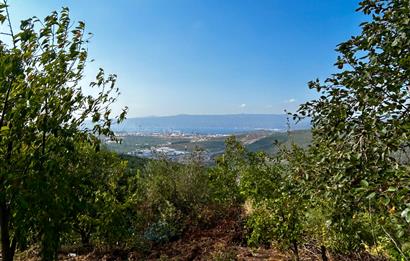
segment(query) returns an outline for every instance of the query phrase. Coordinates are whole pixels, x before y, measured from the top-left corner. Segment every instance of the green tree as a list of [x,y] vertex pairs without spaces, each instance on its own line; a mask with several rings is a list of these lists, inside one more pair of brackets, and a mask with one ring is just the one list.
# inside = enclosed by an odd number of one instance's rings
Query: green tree
[[74,197],[79,199],[76,207],[73,212],[73,221],[69,223],[70,229],[74,230],[75,234],[80,235],[82,246],[89,248],[96,245],[102,245],[110,247],[120,247],[124,248],[129,247],[138,247],[142,245],[142,231],[145,224],[145,218],[144,213],[141,209],[142,204],[145,199],[145,188],[140,175],[139,171],[126,172],[127,162],[122,160],[115,153],[104,150],[104,149],[97,152],[89,145],[83,146],[81,150],[78,154],[80,158],[75,169],[78,173],[77,184],[75,191]]
[[[320,95],[318,99],[302,104],[296,117],[310,117],[313,124],[313,144],[320,162],[316,165],[320,170],[317,181],[318,187],[325,191],[330,203],[335,207],[332,215],[332,222],[351,239],[359,239],[358,244],[368,236],[360,233],[358,217],[364,212],[378,213],[379,221],[389,238],[400,250],[400,242],[408,239],[410,190],[408,186],[409,175],[408,168],[400,159],[399,155],[408,153],[410,142],[410,0],[365,0],[360,2],[358,10],[371,17],[368,21],[361,24],[362,33],[338,45],[337,50],[340,54],[335,65],[341,70],[321,83],[318,79],[309,83],[309,87],[318,91]],[[387,220],[390,220],[394,209],[398,212],[393,217],[401,219],[401,225],[396,227],[396,231],[387,231]]]
[[[74,28],[70,21],[68,8],[63,8],[60,13],[54,12],[42,21],[35,17],[22,21],[18,32],[13,31],[7,5],[5,1],[0,7],[0,22],[9,24],[9,31],[1,32],[3,37],[0,41],[0,197],[0,220],[2,255],[3,260],[12,260],[17,246],[24,247],[27,238],[33,237],[41,242],[43,260],[55,259],[61,233],[66,223],[67,215],[73,207],[75,199],[70,197],[74,164],[76,157],[76,144],[86,142],[97,145],[98,141],[93,135],[114,135],[110,129],[112,121],[110,105],[115,102],[119,90],[115,87],[116,75],[105,76],[102,68],[90,87],[100,89],[98,96],[86,95],[83,90],[82,81],[84,69],[87,62],[86,36],[84,22],[79,22]],[[87,128],[85,121],[91,118],[93,124],[91,129]],[[120,121],[125,117],[126,109],[115,120]]]
[[262,153],[249,153],[249,163],[242,169],[240,177],[240,191],[251,207],[251,211],[247,219],[246,225],[250,233],[247,241],[252,245],[277,243],[275,244],[285,249],[291,249],[295,255],[296,259],[299,260],[298,246],[303,242],[305,219],[305,214],[308,208],[309,187],[308,182],[309,177],[305,172],[303,165],[305,155],[303,150],[293,145],[292,149],[280,148],[280,153],[274,157],[270,157]]

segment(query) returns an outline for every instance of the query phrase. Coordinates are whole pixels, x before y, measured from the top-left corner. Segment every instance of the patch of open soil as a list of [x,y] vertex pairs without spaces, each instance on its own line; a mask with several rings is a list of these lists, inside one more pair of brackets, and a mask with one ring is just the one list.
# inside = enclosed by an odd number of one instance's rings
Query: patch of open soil
[[[180,239],[160,246],[154,246],[151,252],[147,255],[135,252],[113,251],[109,253],[105,253],[97,250],[84,255],[68,254],[60,254],[59,260],[70,261],[94,261],[98,260],[107,261],[117,261],[126,260],[130,261],[143,260],[151,261],[156,260],[200,261],[211,260],[223,261],[238,260],[254,261],[263,260],[277,261],[282,260],[293,260],[292,255],[277,250],[273,248],[260,248],[256,249],[248,247],[244,244],[244,234],[242,220],[242,214],[240,210],[234,209],[224,218],[219,219],[213,227],[207,228],[192,227],[190,230],[186,231]],[[320,251],[313,246],[306,245],[300,249],[300,260],[321,260]],[[386,259],[371,256],[365,253],[346,256],[330,256],[328,261],[345,260],[360,260],[365,261],[386,260]],[[37,261],[35,253],[32,253],[19,260]]]

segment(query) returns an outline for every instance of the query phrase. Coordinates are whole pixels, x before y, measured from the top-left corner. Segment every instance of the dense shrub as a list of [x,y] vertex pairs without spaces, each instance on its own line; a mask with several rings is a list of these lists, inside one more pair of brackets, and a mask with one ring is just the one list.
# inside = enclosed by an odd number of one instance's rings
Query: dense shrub
[[210,183],[212,200],[218,204],[233,205],[243,202],[243,199],[240,194],[239,188],[240,174],[243,168],[247,165],[248,159],[248,154],[241,143],[237,142],[235,136],[230,136],[225,143],[226,145],[224,154],[216,159],[216,166],[210,169],[209,175],[210,179]]

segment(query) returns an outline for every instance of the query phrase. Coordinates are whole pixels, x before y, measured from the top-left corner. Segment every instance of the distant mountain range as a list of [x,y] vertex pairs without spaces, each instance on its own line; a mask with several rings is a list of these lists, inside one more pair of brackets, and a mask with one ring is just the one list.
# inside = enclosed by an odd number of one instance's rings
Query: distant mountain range
[[[280,114],[230,114],[228,115],[183,115],[152,117],[147,117],[129,118],[120,124],[112,126],[114,131],[119,132],[144,132],[148,133],[157,132],[178,132],[187,133],[210,134],[224,134],[245,132],[257,130],[269,130],[286,131],[288,128],[288,115]],[[307,120],[295,124],[290,117],[290,128],[294,130],[310,128],[310,122]]]

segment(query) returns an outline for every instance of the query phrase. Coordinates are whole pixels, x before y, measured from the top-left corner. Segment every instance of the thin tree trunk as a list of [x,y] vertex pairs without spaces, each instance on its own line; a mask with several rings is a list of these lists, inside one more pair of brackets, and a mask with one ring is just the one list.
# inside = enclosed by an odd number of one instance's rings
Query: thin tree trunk
[[1,240],[2,260],[5,261],[12,261],[14,256],[15,248],[15,242],[12,247],[10,244],[10,234],[9,227],[10,213],[4,198],[3,198],[1,203],[0,204],[0,220]]
[[297,241],[295,240],[292,241],[293,246],[293,250],[297,261],[301,260],[300,259],[299,257],[298,248]]
[[[10,233],[9,229],[10,221],[10,210],[7,205],[5,189],[3,186],[1,187],[2,193],[4,193],[0,199],[0,227],[1,245],[2,261],[11,261],[13,260],[16,247],[16,241],[14,237],[13,241],[11,246],[10,244]],[[5,118],[8,107],[8,102],[12,87],[14,76],[8,82],[9,85],[6,94],[3,104],[0,120],[0,129],[6,123]],[[15,49],[16,46],[15,39],[13,30],[10,19],[7,2],[6,0],[2,0],[5,5],[6,13],[13,45]],[[13,145],[12,140],[8,144],[6,157],[5,158],[6,163],[10,162]],[[3,183],[3,177],[0,181],[1,186]]]
[[327,250],[326,252],[326,247],[322,245],[321,248],[321,253],[322,261],[328,261],[328,259],[326,254]]
[[82,246],[83,248],[87,249],[91,248],[91,238],[90,233],[89,233],[85,231],[81,231],[80,233]]

